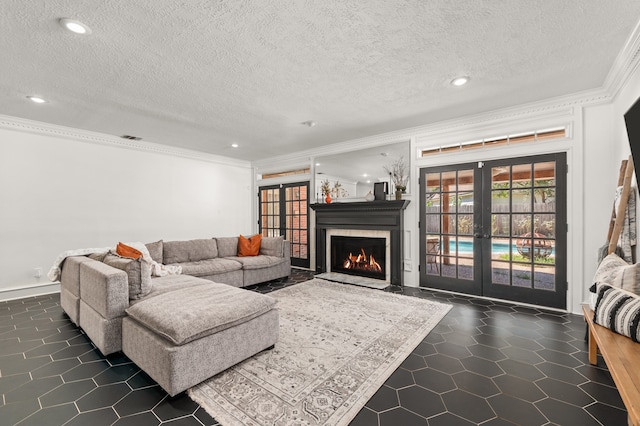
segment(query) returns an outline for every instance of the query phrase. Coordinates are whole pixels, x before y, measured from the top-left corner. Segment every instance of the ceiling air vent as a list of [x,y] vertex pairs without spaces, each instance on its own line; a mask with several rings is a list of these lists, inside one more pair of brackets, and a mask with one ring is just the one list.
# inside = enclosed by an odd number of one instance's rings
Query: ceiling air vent
[[121,138],[131,140],[137,141],[142,140],[142,139],[143,138],[130,135],[122,135]]

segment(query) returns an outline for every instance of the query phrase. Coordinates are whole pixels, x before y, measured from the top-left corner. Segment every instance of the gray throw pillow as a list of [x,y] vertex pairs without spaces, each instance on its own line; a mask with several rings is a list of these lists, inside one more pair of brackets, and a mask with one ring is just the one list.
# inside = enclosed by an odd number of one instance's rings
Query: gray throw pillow
[[629,264],[617,255],[613,253],[603,259],[596,271],[593,280],[593,284],[590,289],[591,292],[595,292],[597,284],[604,283],[629,291],[640,296],[640,264]]
[[158,240],[160,241],[145,244],[148,250],[151,257],[155,262],[162,263],[163,261],[163,240]]
[[260,250],[260,254],[270,256],[274,256],[281,257],[283,256],[284,236],[279,236],[277,237],[263,237],[261,243]]
[[238,241],[239,237],[221,237],[216,238],[218,249],[218,253],[219,257],[232,257],[237,255]]
[[150,293],[152,289],[151,268],[150,263],[143,259],[134,259],[121,257],[112,253],[108,253],[103,262],[108,265],[121,270],[127,273],[128,284],[129,288],[129,300],[135,300],[145,296]]
[[105,252],[101,253],[92,253],[88,255],[89,258],[103,263],[104,259],[108,253],[109,252]]

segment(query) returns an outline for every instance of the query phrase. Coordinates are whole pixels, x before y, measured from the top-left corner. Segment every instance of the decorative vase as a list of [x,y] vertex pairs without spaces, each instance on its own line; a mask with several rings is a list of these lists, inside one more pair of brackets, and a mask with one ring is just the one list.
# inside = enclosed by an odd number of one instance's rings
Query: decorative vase
[[400,191],[396,191],[395,194],[395,199],[398,200],[402,200],[402,192]]
[[396,186],[396,190],[395,195],[396,200],[402,200],[402,194],[405,192],[406,188],[407,187],[401,186]]
[[365,196],[366,201],[373,201],[375,198],[374,194],[370,191]]
[[331,203],[332,201],[332,199],[330,195],[327,195],[325,199],[326,204],[327,203]]

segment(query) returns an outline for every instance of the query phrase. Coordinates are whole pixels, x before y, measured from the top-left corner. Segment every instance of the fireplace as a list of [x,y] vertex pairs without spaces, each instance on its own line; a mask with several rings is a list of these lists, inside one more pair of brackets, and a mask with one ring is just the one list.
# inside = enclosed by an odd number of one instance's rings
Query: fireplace
[[[363,276],[382,280],[395,285],[403,285],[404,235],[403,214],[410,200],[382,201],[315,204],[309,206],[315,211],[316,233],[316,273],[332,272]],[[358,254],[368,257],[372,254],[376,262],[382,267],[383,271],[374,277],[369,271],[355,270],[346,271],[344,267],[344,254],[334,259],[332,252],[332,239],[336,236],[376,240],[380,239],[384,240],[384,252],[373,252],[370,241],[366,247],[355,243],[350,249],[350,253],[357,260]],[[381,246],[374,250],[382,250]]]
[[382,280],[386,279],[386,238],[357,237],[332,235],[330,242],[330,268],[331,272],[335,272],[367,277]]

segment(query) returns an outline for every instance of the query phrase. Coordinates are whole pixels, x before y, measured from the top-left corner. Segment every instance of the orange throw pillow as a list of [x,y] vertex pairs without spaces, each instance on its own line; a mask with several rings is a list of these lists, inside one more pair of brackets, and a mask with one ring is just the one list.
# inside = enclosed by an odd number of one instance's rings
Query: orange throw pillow
[[255,256],[259,255],[262,236],[261,234],[257,234],[253,236],[248,238],[241,235],[239,236],[238,245],[238,256],[240,257]]
[[144,255],[140,251],[134,248],[119,242],[116,248],[116,253],[120,256],[128,258],[137,259],[141,258]]

